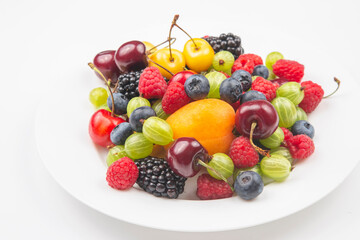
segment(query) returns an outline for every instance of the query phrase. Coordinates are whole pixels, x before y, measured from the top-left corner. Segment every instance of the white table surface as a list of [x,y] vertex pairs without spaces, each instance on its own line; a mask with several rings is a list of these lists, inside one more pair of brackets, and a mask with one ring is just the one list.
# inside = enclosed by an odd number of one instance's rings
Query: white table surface
[[[264,1],[260,3],[253,1],[182,1],[175,4],[163,2],[145,1],[138,3],[134,1],[38,1],[0,1],[0,62],[1,66],[0,89],[0,143],[1,149],[0,184],[1,190],[0,203],[0,239],[209,239],[360,239],[360,164],[339,187],[323,199],[302,211],[277,221],[246,229],[212,233],[185,233],[156,230],[130,224],[108,217],[80,203],[61,188],[47,172],[37,151],[34,135],[34,126],[36,107],[42,99],[44,92],[57,88],[46,68],[50,64],[58,63],[59,71],[66,71],[66,63],[57,61],[57,49],[66,44],[72,44],[73,39],[91,40],[93,35],[102,35],[110,43],[114,32],[124,34],[133,27],[141,24],[146,27],[153,27],[169,23],[175,13],[179,13],[183,22],[190,25],[192,21],[221,18],[244,24],[252,23],[258,32],[263,28],[272,28],[276,34],[277,29],[284,29],[291,35],[314,40],[314,44],[325,45],[336,60],[346,68],[359,82],[360,29],[359,1]],[[91,32],[81,31],[84,24],[92,24],[95,29]],[[358,128],[358,118],[348,122]],[[353,157],[359,158],[359,152],[355,148]],[[99,43],[93,47],[100,51],[102,47]],[[102,49],[111,48],[110,44]]]

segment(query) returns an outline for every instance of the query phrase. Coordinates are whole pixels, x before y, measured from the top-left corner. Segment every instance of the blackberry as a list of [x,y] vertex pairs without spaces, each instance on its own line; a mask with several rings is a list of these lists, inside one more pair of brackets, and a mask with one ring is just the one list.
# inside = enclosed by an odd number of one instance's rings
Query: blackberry
[[231,33],[226,34],[222,32],[219,37],[211,36],[210,36],[204,39],[211,45],[215,52],[216,53],[220,51],[225,50],[230,52],[234,55],[235,61],[240,55],[244,54],[244,50],[241,45],[241,38]]
[[121,74],[118,78],[118,81],[117,92],[124,94],[129,100],[134,97],[140,96],[139,95],[138,86],[141,73],[142,73],[142,69],[141,71],[138,71]]
[[184,190],[186,178],[176,175],[171,169],[168,164],[166,160],[149,156],[145,158],[134,161],[139,170],[139,176],[137,180],[137,184],[143,189],[147,192],[159,197],[173,198],[177,198]]

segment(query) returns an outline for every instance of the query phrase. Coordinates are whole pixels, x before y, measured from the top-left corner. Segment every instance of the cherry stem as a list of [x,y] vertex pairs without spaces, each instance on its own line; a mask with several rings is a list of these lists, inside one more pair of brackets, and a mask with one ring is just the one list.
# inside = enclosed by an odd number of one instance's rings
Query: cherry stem
[[119,82],[119,81],[118,79],[114,87],[112,92],[115,93],[116,90],[118,86]]
[[[183,29],[176,23],[179,18],[179,16],[177,13],[174,17],[174,18],[172,22],[172,24],[170,30],[170,34],[172,29],[175,25],[178,28],[188,36],[192,41],[195,47],[195,50],[199,50],[199,48],[196,44],[193,38]],[[170,39],[170,35],[169,33],[169,37]],[[170,54],[171,56],[171,53]]]
[[147,56],[147,60],[162,68],[163,69],[173,76],[175,74],[173,73],[169,70],[157,63],[151,59]]
[[230,187],[233,192],[234,190],[232,186],[225,177],[216,170],[201,160],[199,159],[197,159],[197,162],[202,166],[210,170],[215,173],[216,177],[217,176],[227,183]]
[[178,25],[175,23],[176,28],[177,27],[187,35],[192,41],[195,47],[195,50],[199,50],[199,48],[196,44],[193,38],[184,30]]
[[175,25],[177,20],[178,20],[179,16],[180,15],[175,15],[172,22],[169,32],[168,40],[169,44],[169,45],[170,61],[173,62],[174,60],[173,55],[172,57],[171,44],[170,38],[171,40],[171,34],[172,30]]
[[330,94],[324,97],[323,98],[323,99],[327,98],[331,96],[336,92],[337,92],[338,88],[339,89],[341,81],[340,83],[340,80],[338,78],[334,77],[334,80],[337,84],[337,88]]
[[257,122],[252,122],[250,133],[250,142],[251,144],[257,152],[264,156],[269,157],[271,156],[269,150],[265,150],[259,147],[254,144],[252,138],[253,140],[253,133],[257,125]]
[[174,44],[176,40],[176,38],[170,38],[170,40],[168,39],[161,43],[157,45],[146,51],[146,55],[149,55],[153,53],[151,51],[162,45],[167,42],[171,43],[169,44]]
[[112,107],[111,116],[114,117],[114,100],[113,93],[110,87],[111,81],[110,79],[108,80],[107,81],[105,77],[100,70],[96,68],[94,64],[90,62],[89,64],[88,62],[88,66],[93,70],[99,74],[103,79],[105,83],[106,84],[111,96],[112,103]]

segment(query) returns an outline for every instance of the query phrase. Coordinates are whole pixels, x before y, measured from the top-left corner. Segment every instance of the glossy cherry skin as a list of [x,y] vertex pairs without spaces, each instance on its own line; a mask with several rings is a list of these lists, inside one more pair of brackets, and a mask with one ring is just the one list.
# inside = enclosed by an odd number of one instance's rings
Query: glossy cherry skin
[[186,64],[188,68],[197,72],[198,73],[200,73],[207,70],[212,64],[213,59],[214,55],[214,51],[210,44],[205,40],[200,38],[195,38],[191,40],[189,40],[185,43],[183,53],[185,58]]
[[199,171],[201,167],[198,163],[199,159],[205,162],[209,157],[208,153],[206,150],[196,139],[188,137],[183,137],[177,139],[167,151],[167,160],[169,165],[174,172],[178,175],[188,178],[196,175]]
[[115,54],[115,62],[119,69],[123,72],[138,71],[144,69],[148,64],[146,54],[146,46],[140,41],[133,40],[135,41],[130,41],[125,43],[119,47]]
[[277,84],[280,86],[283,85],[283,84],[288,82],[288,80],[284,78],[277,78],[273,80],[271,80],[272,83]]
[[187,71],[182,71],[177,73],[169,80],[168,84],[169,86],[171,82],[178,82],[182,84],[183,86],[185,82],[188,77],[192,75],[197,74],[196,72],[189,70],[185,70]]
[[121,118],[117,117],[112,117],[110,112],[104,109],[99,109],[101,110],[96,111],[92,116],[89,123],[89,134],[94,143],[101,146],[106,147],[113,145],[110,139],[110,134],[113,129],[118,125],[121,123],[125,122],[125,120]]
[[251,126],[253,122],[257,123],[253,133],[253,139],[261,139],[266,138],[273,134],[278,127],[279,119],[278,115],[275,109],[271,103],[265,100],[255,100],[253,101],[245,102],[240,106],[236,112],[235,119],[235,123],[237,131],[241,134],[248,137],[250,136]]
[[[114,58],[116,50],[106,50],[108,51],[103,51],[99,53],[94,57],[93,62],[96,68],[104,75],[106,79],[110,78],[112,83],[116,83],[119,76],[121,72],[120,71],[115,62]],[[95,72],[98,77],[102,80],[104,79],[96,72]]]
[[[157,51],[153,54],[151,56],[151,60],[165,68],[171,72],[175,75],[175,74],[184,70],[185,66],[186,65],[184,56],[182,52],[176,49],[171,48],[172,54],[173,59],[171,59],[170,54],[170,52],[168,48],[162,48]],[[150,61],[148,65],[157,67],[160,71],[161,75],[169,79],[173,76],[171,74],[162,68],[151,62]]]

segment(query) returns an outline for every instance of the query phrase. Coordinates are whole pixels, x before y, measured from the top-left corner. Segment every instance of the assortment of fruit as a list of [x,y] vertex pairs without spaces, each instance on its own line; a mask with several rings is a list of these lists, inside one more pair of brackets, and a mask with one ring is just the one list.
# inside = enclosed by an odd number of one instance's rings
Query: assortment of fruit
[[[203,200],[226,198],[231,197],[235,194],[246,200],[254,199],[263,191],[264,185],[285,180],[293,169],[296,163],[311,156],[315,149],[313,140],[315,131],[306,114],[313,112],[324,97],[324,92],[321,86],[311,81],[303,81],[304,73],[304,65],[296,61],[286,59],[280,52],[272,52],[266,57],[265,64],[259,55],[244,52],[240,37],[231,33],[192,39],[177,23],[179,17],[177,14],[171,24],[168,40],[163,43],[169,43],[168,47],[160,49],[148,42],[130,41],[123,44],[115,51],[105,51],[97,54],[90,66],[105,83],[107,89],[99,87],[90,91],[90,101],[97,109],[90,119],[89,134],[95,144],[108,148],[106,179],[110,187],[121,190],[130,189],[135,183],[147,192],[158,197],[176,198],[183,193],[187,178],[197,176],[196,195]],[[172,48],[171,32],[174,27],[178,27],[190,37],[182,52]],[[335,78],[339,88],[339,81]]]

